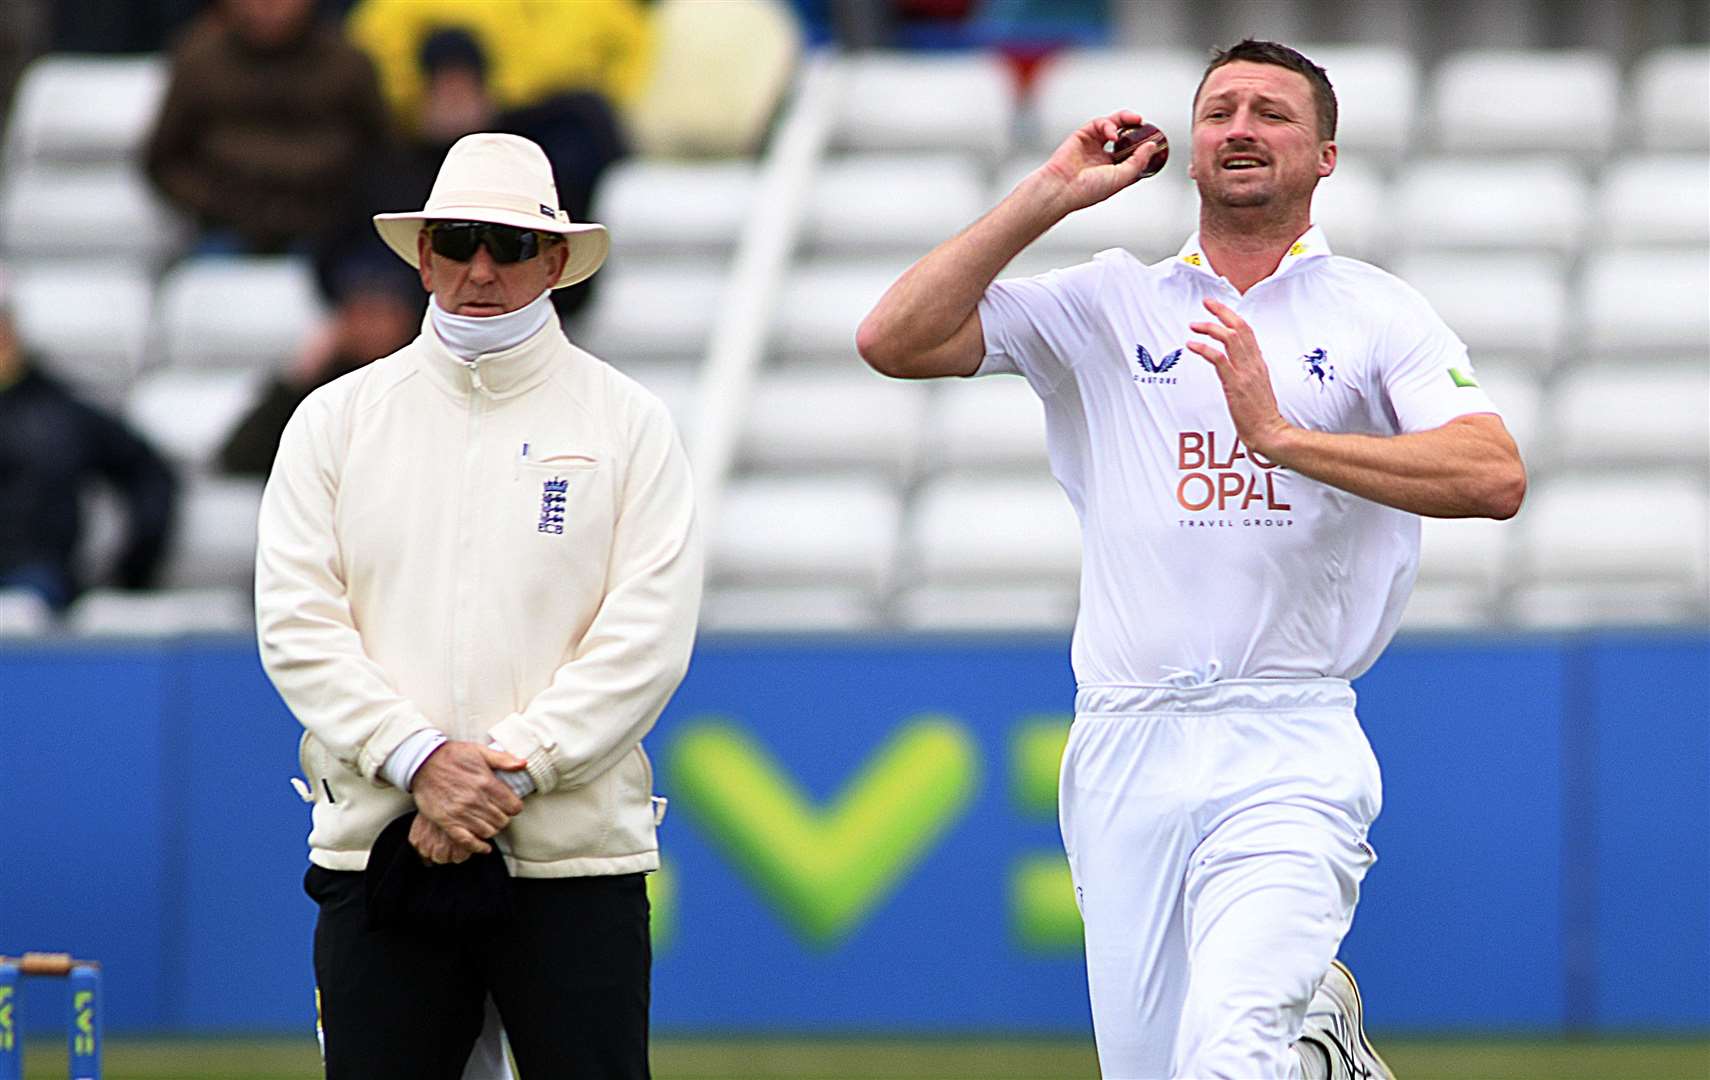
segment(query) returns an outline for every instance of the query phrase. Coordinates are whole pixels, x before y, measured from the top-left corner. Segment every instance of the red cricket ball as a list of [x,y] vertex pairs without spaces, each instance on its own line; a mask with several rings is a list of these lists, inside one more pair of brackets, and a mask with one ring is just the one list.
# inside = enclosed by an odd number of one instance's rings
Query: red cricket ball
[[1125,127],[1119,130],[1110,151],[1113,163],[1120,163],[1133,154],[1143,142],[1153,141],[1158,145],[1140,178],[1152,177],[1163,168],[1168,159],[1168,141],[1163,132],[1153,124],[1144,123],[1135,126]]

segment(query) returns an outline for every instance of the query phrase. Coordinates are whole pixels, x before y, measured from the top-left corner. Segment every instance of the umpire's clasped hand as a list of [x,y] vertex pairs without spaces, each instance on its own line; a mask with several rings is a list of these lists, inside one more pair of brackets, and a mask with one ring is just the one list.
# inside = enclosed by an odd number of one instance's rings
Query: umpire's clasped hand
[[417,770],[411,788],[423,826],[412,829],[411,842],[423,856],[434,862],[460,862],[474,854],[486,854],[492,847],[486,842],[499,833],[523,807],[522,799],[496,775],[495,770],[521,770],[526,763],[513,755],[471,742],[452,740],[435,750]]

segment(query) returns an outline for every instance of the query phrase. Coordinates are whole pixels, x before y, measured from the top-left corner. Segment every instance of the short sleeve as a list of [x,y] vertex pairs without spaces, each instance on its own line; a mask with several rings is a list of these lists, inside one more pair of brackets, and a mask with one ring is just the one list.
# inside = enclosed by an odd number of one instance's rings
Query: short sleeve
[[976,375],[1015,373],[1023,375],[1041,397],[1048,396],[1070,371],[1077,357],[1084,355],[1095,333],[1099,294],[1103,279],[1103,267],[1097,262],[1090,262],[1032,277],[1000,280],[989,286],[979,305],[985,353]]
[[1465,345],[1419,293],[1403,285],[1403,293],[1384,336],[1379,360],[1379,373],[1387,403],[1401,434],[1434,429],[1460,416],[1481,413],[1499,414],[1499,410],[1479,385]]

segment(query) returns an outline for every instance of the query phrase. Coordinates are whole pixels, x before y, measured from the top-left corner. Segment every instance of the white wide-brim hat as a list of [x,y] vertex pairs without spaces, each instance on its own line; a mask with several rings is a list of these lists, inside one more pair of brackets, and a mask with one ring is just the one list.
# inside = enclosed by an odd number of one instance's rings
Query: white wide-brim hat
[[477,133],[462,137],[449,149],[424,208],[419,211],[378,214],[372,218],[380,237],[411,267],[418,267],[417,236],[428,221],[478,221],[561,235],[567,239],[569,257],[554,289],[572,285],[589,277],[604,263],[610,248],[609,234],[603,224],[571,222],[560,206],[550,164],[542,148],[529,139],[509,134]]

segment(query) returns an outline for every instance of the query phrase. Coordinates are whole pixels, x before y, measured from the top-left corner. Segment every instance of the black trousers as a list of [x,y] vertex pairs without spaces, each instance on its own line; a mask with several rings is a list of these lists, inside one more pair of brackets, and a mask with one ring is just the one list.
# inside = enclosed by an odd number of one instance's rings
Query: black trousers
[[458,1080],[483,1025],[485,999],[490,992],[503,1020],[522,1080],[647,1080],[651,953],[648,904],[643,875],[514,880],[515,920],[503,928],[460,935],[431,935],[405,929],[368,930],[363,874],[310,867],[304,889],[320,906],[313,948],[328,1080]]

